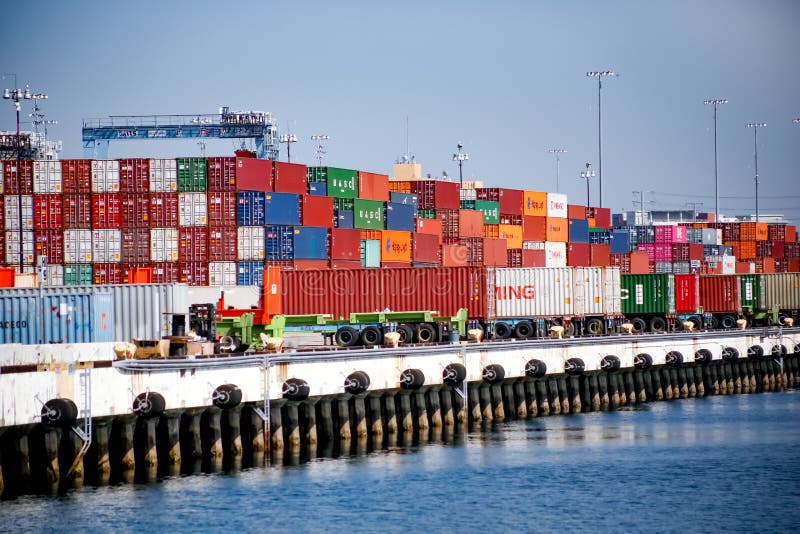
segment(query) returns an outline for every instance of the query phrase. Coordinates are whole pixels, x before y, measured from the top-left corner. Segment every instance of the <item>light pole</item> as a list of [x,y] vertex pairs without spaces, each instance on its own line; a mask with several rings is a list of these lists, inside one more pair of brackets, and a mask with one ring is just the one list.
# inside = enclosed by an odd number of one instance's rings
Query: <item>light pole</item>
[[453,155],[453,161],[457,161],[459,166],[460,188],[463,188],[463,179],[462,166],[464,161],[469,160],[469,153],[462,153],[463,145],[462,143],[458,143],[457,146],[458,152]]
[[586,170],[580,173],[580,178],[586,180],[587,194],[587,209],[590,205],[590,187],[589,183],[590,179],[595,177],[595,172],[592,170],[590,170],[591,163],[585,163]]
[[555,154],[556,158],[556,192],[559,192],[560,164],[560,154],[567,153],[567,150],[562,148],[552,148],[547,151],[552,154]]
[[756,222],[760,221],[759,220],[758,193],[759,179],[758,168],[757,133],[759,128],[766,127],[767,123],[747,123],[745,127],[754,129],[754,147],[755,187],[755,208]]
[[599,191],[599,200],[598,207],[602,207],[602,152],[601,105],[601,100],[602,78],[611,76],[616,77],[620,75],[610,70],[604,71],[590,71],[586,73],[586,77],[596,77],[598,82],[598,169]]
[[287,159],[290,164],[291,162],[290,148],[291,144],[297,142],[297,136],[294,134],[282,134],[279,139],[279,143],[285,143],[287,146]]
[[714,105],[714,112],[713,116],[714,122],[714,163],[715,185],[715,221],[719,221],[719,200],[718,177],[718,160],[717,137],[717,109],[719,105],[728,103],[728,99],[711,99],[703,101],[705,105]]
[[312,135],[311,138],[312,141],[317,141],[318,143],[315,149],[315,155],[319,162],[319,166],[322,167],[322,160],[326,153],[325,149],[324,142],[325,141],[329,140],[329,136],[324,134],[320,134],[318,135]]

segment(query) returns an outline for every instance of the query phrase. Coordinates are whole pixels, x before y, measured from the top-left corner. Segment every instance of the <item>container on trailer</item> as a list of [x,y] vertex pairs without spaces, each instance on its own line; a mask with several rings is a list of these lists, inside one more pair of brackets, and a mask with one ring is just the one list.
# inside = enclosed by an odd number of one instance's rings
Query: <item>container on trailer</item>
[[121,243],[120,262],[125,263],[143,264],[150,261],[150,228],[123,228],[121,231]]
[[192,192],[178,193],[178,220],[180,226],[187,227],[206,226],[208,223],[208,203],[206,193]]
[[760,310],[767,311],[771,310],[775,308],[783,310],[795,310],[800,309],[800,273],[794,272],[789,273],[766,273],[761,275],[759,283],[760,296],[758,305]]
[[236,191],[236,158],[232,157],[212,157],[207,159],[208,185],[208,190],[212,192]]
[[392,230],[410,232],[414,232],[414,215],[415,209],[413,205],[403,204],[391,202],[387,202],[385,209],[385,229]]
[[208,272],[209,286],[229,287],[237,285],[237,267],[236,262],[222,261],[220,262],[210,262]]
[[62,166],[62,185],[63,193],[67,194],[78,193],[91,193],[92,161],[84,158],[79,160],[61,160]]
[[178,260],[184,262],[209,262],[209,232],[207,227],[195,226],[197,227],[183,227],[178,229]]
[[192,157],[190,158],[177,158],[176,162],[177,172],[177,186],[178,192],[205,192],[208,188],[208,166],[206,158],[198,157]]
[[208,222],[209,226],[220,227],[235,227],[237,220],[237,198],[235,192],[207,192],[208,212]]
[[493,287],[495,314],[497,318],[570,316],[574,314],[573,269],[569,268],[522,268],[518,269],[494,269]]
[[362,239],[360,242],[360,255],[362,268],[373,268],[380,267],[381,245],[381,239]]
[[155,192],[168,193],[177,192],[177,163],[175,159],[149,159],[149,173],[150,191]]
[[354,227],[360,229],[367,229],[380,230],[385,227],[384,214],[384,203],[379,201],[366,200],[360,199],[354,199]]
[[271,192],[265,194],[265,224],[284,225],[300,225],[300,220],[299,205],[300,199],[299,195],[291,193],[277,193]]
[[620,271],[618,267],[581,267],[573,269],[573,316],[615,316],[621,314],[620,293]]
[[[171,335],[172,313],[185,313],[189,306],[188,287],[183,283],[157,283],[115,284],[102,287],[111,291],[114,310],[114,341],[129,341],[133,339],[159,339],[163,336]],[[171,263],[154,267],[153,278],[175,278],[177,274],[177,264]],[[159,266],[169,266],[167,270]]]
[[259,261],[263,262],[265,259],[265,231],[264,227],[256,226],[242,226],[237,228],[237,259],[240,261]]
[[759,300],[761,293],[761,276],[753,274],[743,274],[739,275],[732,275],[732,277],[738,280],[738,289],[740,300],[737,305],[737,309],[752,312],[759,309]]
[[151,262],[174,262],[178,261],[178,228],[152,228],[150,237],[151,251]]
[[92,160],[91,165],[91,189],[93,193],[116,193],[120,192],[119,163],[117,160]]
[[741,313],[743,303],[740,294],[741,289],[739,276],[733,275],[701,275],[699,278],[699,301],[703,311],[713,313],[726,313],[737,314]]
[[627,274],[621,276],[621,289],[622,313],[629,319],[637,315],[644,315],[648,314],[663,315],[675,313],[675,288],[673,275],[667,274]]
[[418,209],[445,209],[458,210],[460,207],[460,201],[459,184],[454,182],[448,182],[433,180],[421,180],[411,182],[411,193],[418,195]]
[[698,275],[694,274],[674,274],[675,307],[676,313],[699,313],[701,308],[699,288]]
[[254,191],[241,191],[236,193],[237,203],[236,224],[239,226],[263,226],[266,222],[266,201],[264,192]]
[[371,173],[370,172],[358,171],[358,197],[363,199],[387,202],[390,200],[389,195],[388,183],[389,179],[387,175]]
[[[298,260],[324,260],[328,258],[328,229],[324,227],[313,227],[299,226],[294,228],[293,237],[293,259]],[[267,239],[268,259],[272,259],[269,253],[269,236]]]
[[119,159],[119,191],[122,193],[147,193],[150,191],[149,172],[149,159],[142,158]]
[[310,226],[332,228],[334,221],[334,214],[333,199],[329,197],[322,197],[307,195],[301,195],[300,200],[300,221],[303,226]]
[[282,162],[274,161],[272,167],[272,190],[276,192],[294,193],[300,195],[309,193],[306,177],[307,173],[307,166],[302,164]]

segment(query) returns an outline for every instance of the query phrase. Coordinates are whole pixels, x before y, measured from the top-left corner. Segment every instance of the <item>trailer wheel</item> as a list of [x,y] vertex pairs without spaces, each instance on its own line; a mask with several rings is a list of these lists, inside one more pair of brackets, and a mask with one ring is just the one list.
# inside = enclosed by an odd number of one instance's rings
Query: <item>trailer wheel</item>
[[649,331],[656,333],[663,333],[666,329],[666,321],[663,317],[655,316],[650,319],[649,324]]
[[436,331],[432,325],[426,323],[422,323],[417,326],[416,336],[417,342],[422,343],[431,343],[436,341]]
[[514,328],[514,337],[521,339],[528,339],[534,335],[534,329],[533,324],[527,321],[523,321],[516,324]]
[[604,330],[604,323],[602,319],[595,317],[588,320],[586,324],[586,330],[588,334],[593,336],[602,335]]
[[494,333],[493,337],[496,339],[506,339],[511,336],[512,330],[509,324],[501,321],[494,324]]
[[58,398],[50,400],[45,403],[41,410],[41,414],[42,422],[49,426],[54,426],[69,427],[73,425],[77,419],[78,413],[77,407],[72,400],[65,398]]
[[359,334],[357,330],[349,326],[343,326],[338,329],[336,333],[336,340],[338,345],[345,347],[350,347],[355,346],[358,342],[359,338]]
[[720,321],[720,326],[724,329],[728,330],[734,328],[736,325],[736,318],[731,315],[724,315]]
[[396,332],[400,334],[400,343],[413,343],[414,333],[413,328],[408,325],[402,324],[397,326]]
[[364,346],[371,347],[377,345],[381,345],[383,340],[383,335],[381,331],[378,327],[374,326],[368,326],[362,329],[360,336],[361,341]]
[[633,325],[633,333],[643,333],[647,328],[647,324],[643,318],[636,317],[631,320],[631,324]]
[[466,377],[467,373],[465,366],[459,363],[450,363],[444,369],[442,375],[444,383],[452,387],[454,387],[462,384]]
[[709,323],[709,328],[713,330],[719,329],[720,325],[719,320],[715,316],[711,316]]

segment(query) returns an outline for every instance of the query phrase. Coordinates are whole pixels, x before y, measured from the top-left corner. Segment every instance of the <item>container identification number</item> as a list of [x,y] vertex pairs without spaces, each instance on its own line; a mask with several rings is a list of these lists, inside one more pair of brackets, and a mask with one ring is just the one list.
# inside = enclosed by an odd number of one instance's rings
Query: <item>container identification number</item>
[[8,329],[23,328],[27,328],[27,320],[22,320],[20,321],[0,321],[0,329]]

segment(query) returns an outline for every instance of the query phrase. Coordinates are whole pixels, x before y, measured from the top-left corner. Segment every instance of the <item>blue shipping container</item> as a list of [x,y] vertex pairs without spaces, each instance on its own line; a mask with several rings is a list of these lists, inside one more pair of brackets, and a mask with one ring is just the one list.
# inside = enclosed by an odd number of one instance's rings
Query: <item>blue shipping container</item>
[[263,281],[264,263],[255,261],[246,261],[237,263],[237,285],[262,285]]
[[308,194],[315,196],[327,196],[327,184],[319,182],[310,182],[306,185],[308,185]]
[[414,231],[414,208],[410,205],[388,202],[386,205],[385,228],[389,230],[394,230],[412,232]]
[[265,197],[266,203],[266,224],[287,225],[300,225],[299,204],[299,195],[290,193],[266,193]]
[[328,233],[326,228],[320,227],[296,227],[294,230],[294,241],[293,245],[294,259],[317,259],[324,260],[328,258]]
[[615,230],[612,234],[610,244],[610,252],[616,254],[630,253],[631,247],[630,237],[631,237],[630,231],[626,230]]
[[655,232],[653,226],[636,226],[636,244],[650,244],[655,243]]
[[569,219],[568,237],[568,241],[572,243],[589,243],[589,230],[588,221],[584,219]]
[[589,238],[590,244],[610,244],[611,233],[607,231],[595,232],[589,232]]
[[237,204],[236,221],[238,226],[263,226],[266,222],[265,216],[266,210],[266,206],[265,193],[257,191],[242,191],[237,193]]
[[390,202],[395,203],[409,205],[413,206],[414,210],[414,216],[417,217],[418,201],[418,195],[409,193],[391,192],[390,195]]
[[265,258],[272,261],[287,260],[294,260],[294,232],[295,228],[293,226],[277,225],[266,226],[265,235],[266,235],[265,248]]
[[113,294],[111,290],[97,287],[64,287],[58,288],[27,289],[8,289],[0,291],[0,343],[44,344],[55,343],[97,343],[114,341],[115,328]]
[[349,229],[354,229],[354,212],[347,210],[335,210],[334,223],[335,228]]
[[361,240],[360,245],[361,259],[362,267],[367,268],[375,268],[380,267],[380,260],[381,252],[380,247],[382,243],[378,240]]

